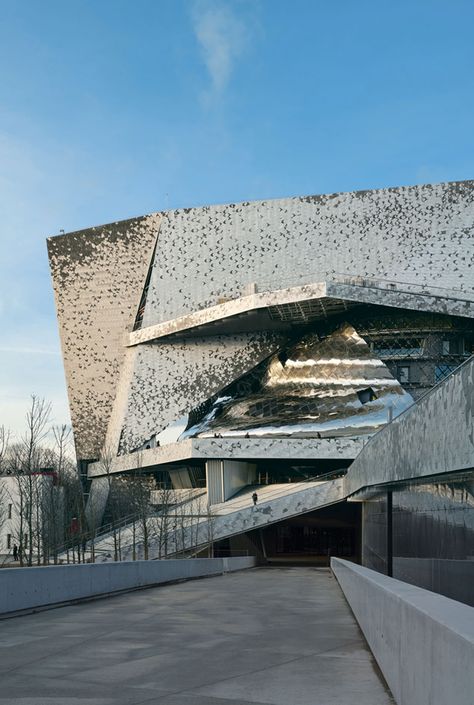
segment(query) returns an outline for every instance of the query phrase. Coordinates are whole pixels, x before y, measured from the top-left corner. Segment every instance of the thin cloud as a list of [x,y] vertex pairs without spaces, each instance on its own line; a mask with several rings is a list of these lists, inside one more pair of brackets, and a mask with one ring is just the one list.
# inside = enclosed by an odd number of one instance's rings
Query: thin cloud
[[208,0],[201,0],[195,2],[192,15],[193,27],[211,82],[211,89],[208,94],[222,94],[229,82],[237,61],[249,44],[252,33],[252,27],[248,17],[238,16],[233,9],[230,4]]
[[46,355],[59,356],[61,353],[57,350],[51,350],[38,348],[28,347],[18,347],[0,346],[0,352],[13,353],[19,354],[34,355]]

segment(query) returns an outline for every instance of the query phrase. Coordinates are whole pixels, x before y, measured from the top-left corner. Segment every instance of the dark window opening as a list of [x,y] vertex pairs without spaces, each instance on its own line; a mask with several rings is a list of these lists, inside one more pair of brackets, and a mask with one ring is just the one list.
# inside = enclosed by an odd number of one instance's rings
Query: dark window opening
[[419,338],[394,338],[378,340],[374,341],[372,347],[374,354],[384,357],[408,357],[413,356],[417,357],[423,355],[424,346],[423,345],[423,339]]
[[405,383],[409,383],[410,381],[410,368],[407,366],[400,366],[397,370],[397,376],[399,381],[402,385]]
[[365,404],[372,401],[377,398],[377,397],[373,389],[369,387],[370,388],[363,389],[358,391],[357,394],[359,401],[363,404]]

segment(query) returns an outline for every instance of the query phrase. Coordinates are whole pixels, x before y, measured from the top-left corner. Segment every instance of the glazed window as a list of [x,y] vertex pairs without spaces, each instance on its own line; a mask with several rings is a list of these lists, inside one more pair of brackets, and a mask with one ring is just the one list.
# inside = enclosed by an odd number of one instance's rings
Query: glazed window
[[410,370],[409,366],[399,366],[398,369],[397,375],[398,379],[402,385],[406,383],[410,382]]

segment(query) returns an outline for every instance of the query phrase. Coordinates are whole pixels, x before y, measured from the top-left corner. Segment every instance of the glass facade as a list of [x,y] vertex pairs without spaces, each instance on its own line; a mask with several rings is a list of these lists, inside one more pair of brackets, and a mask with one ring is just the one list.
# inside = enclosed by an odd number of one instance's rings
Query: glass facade
[[368,567],[421,587],[474,606],[474,471],[455,476],[449,476],[428,482],[410,484],[379,495],[363,503],[362,562]]

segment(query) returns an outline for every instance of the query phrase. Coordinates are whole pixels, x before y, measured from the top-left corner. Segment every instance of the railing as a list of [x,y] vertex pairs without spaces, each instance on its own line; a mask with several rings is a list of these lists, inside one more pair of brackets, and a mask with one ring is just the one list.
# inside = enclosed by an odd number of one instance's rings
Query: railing
[[[70,538],[70,539],[54,550],[58,556],[80,545],[86,544],[86,551],[91,550],[89,545],[91,541],[96,542],[108,536],[113,536],[114,533],[119,532],[126,527],[139,522],[142,517],[142,513],[132,513],[115,521],[109,522],[95,531],[90,529]],[[169,506],[175,509],[202,496],[207,491],[204,489],[190,497],[186,497],[178,502],[169,503]],[[166,510],[158,510],[148,513],[149,518],[155,518],[163,515]],[[95,551],[100,553],[100,547]],[[168,491],[173,492],[173,490]]]
[[445,383],[452,377],[458,374],[461,369],[467,364],[471,364],[474,356],[471,355],[453,370],[440,380],[432,387],[422,394],[408,407],[368,438],[367,445],[374,441],[375,438],[393,423],[398,423],[403,420],[404,416],[414,411],[421,403],[424,400],[431,395],[437,392],[438,388]]
[[396,291],[400,293],[417,293],[421,295],[433,295],[433,291],[443,298],[451,298],[454,292],[459,300],[474,301],[474,294],[462,288],[451,288],[405,282],[366,275],[356,275],[334,271],[324,272],[319,272],[296,274],[283,277],[276,277],[259,279],[256,283],[256,289],[258,293],[276,291],[282,288],[292,288],[311,284],[328,282],[368,288],[373,287]]
[[[200,495],[184,500],[165,509],[148,515],[147,520],[152,520],[168,514],[171,521],[175,520],[179,523],[172,529],[166,532],[171,536],[177,536],[183,528],[187,531],[206,522],[211,522],[223,514],[241,513],[243,507],[234,505],[231,500],[218,506],[223,507],[228,504],[229,511],[212,513],[206,511],[176,512],[178,508],[188,504],[192,510],[192,504],[206,492]],[[84,559],[84,553],[89,558],[92,553],[96,556],[108,554],[115,549],[110,545],[100,547],[100,541],[108,537],[112,538],[115,532],[120,535],[122,530],[131,528],[133,522],[143,521],[143,517],[135,514],[126,517],[115,523],[109,523],[94,535],[88,534],[74,537],[56,552],[63,555],[68,550],[81,548]],[[216,557],[237,556],[247,556],[249,551],[238,551],[231,549],[215,549],[213,540],[206,539],[203,541],[178,548],[174,546],[172,550],[166,550],[167,540],[163,542],[161,558],[179,557],[189,558],[208,549],[212,551],[212,555]],[[325,482],[343,477],[347,471],[345,467],[325,473],[306,478],[296,483],[290,483],[291,493],[303,490],[305,485],[314,482]],[[131,550],[139,550],[143,542],[141,538],[123,541],[122,535],[119,540],[119,556]],[[267,496],[261,498],[261,505],[288,495],[288,491],[283,487],[269,491]],[[180,529],[179,522],[185,520],[190,523]],[[253,485],[252,488],[265,487],[271,488],[271,485]],[[248,497],[242,497],[242,502],[248,501]]]
[[[264,496],[259,497],[258,504],[261,505],[303,490],[305,485],[312,483],[326,482],[346,476],[347,469],[339,469],[339,470],[312,477],[293,483],[287,483],[292,490],[285,489],[286,483],[275,483],[275,489],[267,491]],[[243,496],[235,495],[230,499],[215,506],[220,508],[215,515],[217,517],[223,514],[231,514],[241,512],[242,508],[246,508],[250,499],[248,495]],[[253,489],[258,492],[260,488],[271,488],[273,485],[260,485],[256,484],[247,487]],[[227,506],[228,512],[224,511]],[[242,505],[238,504],[241,500]]]

